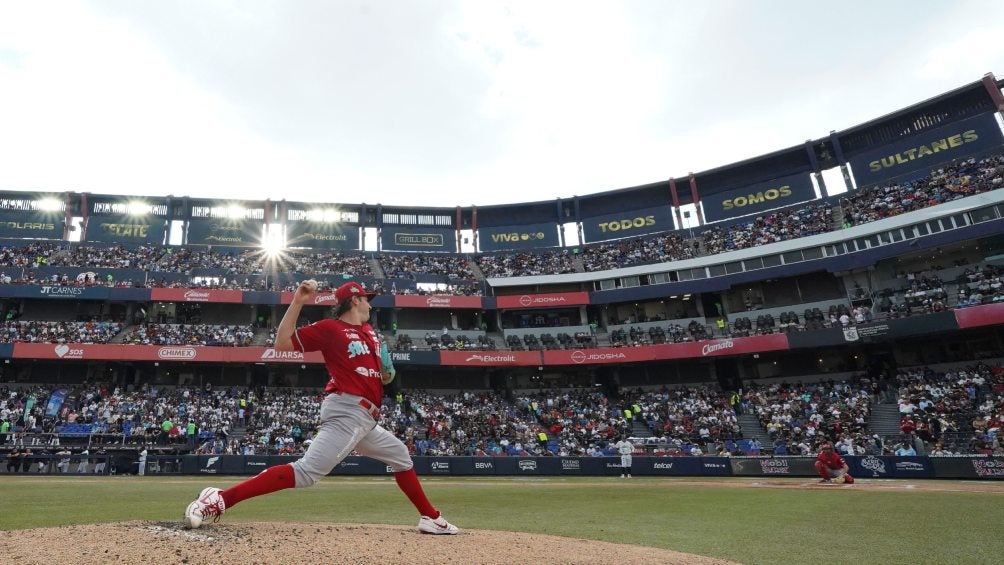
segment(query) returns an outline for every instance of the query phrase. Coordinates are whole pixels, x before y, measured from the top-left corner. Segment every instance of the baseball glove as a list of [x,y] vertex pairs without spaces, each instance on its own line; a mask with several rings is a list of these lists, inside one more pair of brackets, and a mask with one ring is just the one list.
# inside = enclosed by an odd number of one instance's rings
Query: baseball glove
[[385,342],[381,344],[381,380],[383,385],[387,385],[393,381],[396,375],[396,371],[394,367],[391,355]]
[[845,479],[846,480],[844,475],[836,476],[833,480],[834,483],[841,484],[845,483]]

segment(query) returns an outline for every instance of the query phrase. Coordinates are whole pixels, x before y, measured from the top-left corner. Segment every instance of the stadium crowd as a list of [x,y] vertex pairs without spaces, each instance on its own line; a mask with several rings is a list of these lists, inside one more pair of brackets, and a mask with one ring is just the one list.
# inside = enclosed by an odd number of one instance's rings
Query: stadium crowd
[[[222,269],[232,275],[260,274],[275,270],[311,273],[337,273],[356,277],[373,275],[371,263],[364,252],[303,252],[295,250],[272,256],[255,249],[239,251],[198,247],[145,245],[135,247],[33,242],[28,244],[7,244],[0,248],[0,264],[12,266],[11,272],[0,274],[0,281],[10,278],[13,283],[44,284],[52,280],[27,276],[27,271],[45,265],[69,267],[98,267],[188,273],[196,269]],[[583,267],[591,271],[683,259],[699,254],[704,256],[733,251],[830,231],[837,227],[830,204],[819,201],[761,215],[729,225],[716,225],[699,234],[696,241],[686,241],[681,234],[670,233],[609,243],[586,245],[580,247]],[[1004,156],[996,155],[979,161],[969,159],[943,167],[916,181],[862,189],[841,201],[842,223],[846,228],[1004,187]],[[475,262],[487,278],[570,273],[576,271],[576,255],[565,249],[478,255]],[[476,278],[466,256],[431,254],[382,254],[376,257],[387,276],[408,278],[416,274],[436,274],[460,280]],[[247,290],[260,290],[258,284]],[[71,280],[62,284],[77,284]]]
[[107,343],[123,329],[123,324],[117,322],[101,321],[80,322],[62,321],[47,321],[5,320],[0,331],[0,343],[26,342],[31,343],[71,343],[100,344]]
[[582,260],[587,272],[615,269],[629,266],[680,260],[694,257],[696,249],[687,245],[686,241],[681,235],[673,234],[664,234],[647,238],[640,238],[585,246],[582,251]]
[[701,234],[700,241],[702,255],[711,255],[765,245],[832,231],[834,227],[832,205],[825,203],[808,203],[801,206],[768,213],[727,227],[715,226]]
[[848,227],[890,217],[1004,187],[1004,156],[996,155],[978,161],[974,158],[959,161],[933,171],[927,176],[916,181],[891,184],[862,190],[842,202],[843,224]]
[[240,347],[252,345],[255,337],[254,329],[249,325],[176,324],[146,323],[135,327],[124,336],[122,343],[134,345],[189,345],[212,346],[235,346]]
[[394,278],[409,278],[416,274],[442,275],[450,279],[463,280],[475,279],[475,276],[466,257],[457,255],[437,254],[379,254],[378,259],[386,276]]
[[551,250],[534,253],[528,252],[518,252],[490,255],[481,255],[477,257],[477,264],[486,278],[564,274],[576,272],[574,256],[567,250]]

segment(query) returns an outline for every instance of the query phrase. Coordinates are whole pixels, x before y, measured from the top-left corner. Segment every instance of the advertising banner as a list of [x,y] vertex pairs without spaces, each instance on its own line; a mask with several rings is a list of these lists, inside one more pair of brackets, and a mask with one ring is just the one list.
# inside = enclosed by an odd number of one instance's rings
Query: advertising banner
[[19,212],[17,213],[0,213],[0,238],[39,239],[62,239],[63,233],[63,213],[45,213]]
[[936,477],[941,478],[981,479],[1004,480],[1004,458],[991,456],[961,456],[957,457],[931,457],[930,461],[934,468]]
[[[307,302],[306,305],[314,305],[334,307],[337,306],[337,301],[333,291],[321,291],[314,294],[310,301]],[[281,304],[291,304],[294,294],[295,293],[283,291],[280,295]]]
[[519,250],[559,246],[558,227],[555,223],[541,223],[535,224],[512,226],[482,227],[478,229],[478,242],[481,251]]
[[330,474],[335,475],[383,475],[388,473],[389,469],[387,465],[377,460],[366,457],[354,456],[346,457],[346,458],[337,465]]
[[558,293],[542,294],[497,296],[496,305],[498,309],[552,308],[570,306],[589,305],[589,292],[581,292]]
[[114,217],[110,216],[93,216],[88,219],[86,237],[86,241],[93,242],[152,244],[163,244],[164,238],[166,219],[157,217],[131,216]]
[[809,173],[805,172],[713,194],[701,194],[701,202],[706,222],[714,222],[788,206],[815,199],[816,197]]
[[12,357],[13,353],[13,343],[0,343],[0,358],[8,358]]
[[478,296],[434,295],[404,295],[400,294],[394,296],[394,307],[427,308],[470,309],[482,309],[482,297]]
[[954,310],[953,313],[956,318],[957,322],[959,328],[968,328],[992,325],[996,325],[1004,323],[1004,303],[993,304],[970,307]]
[[845,456],[851,475],[858,478],[934,478],[934,468],[928,457],[869,456]]
[[492,352],[470,351],[440,351],[440,364],[452,366],[536,366],[541,364],[541,356],[539,351],[514,351]]
[[110,295],[110,289],[107,287],[57,286],[23,285],[18,287],[17,296],[28,298],[55,299],[98,300],[107,300]]
[[472,457],[472,474],[477,475],[496,475],[496,469],[495,460],[503,458],[489,457]]
[[847,342],[891,340],[909,336],[944,332],[958,329],[958,325],[954,311],[946,311],[909,317],[840,328],[843,340]]
[[222,245],[229,246],[256,246],[261,244],[263,231],[261,222],[257,221],[231,220],[225,219],[194,219],[189,222],[186,243],[191,244]]
[[799,457],[778,457],[774,458],[758,457],[735,457],[730,460],[733,475],[742,476],[817,476],[814,467],[815,458]]
[[288,223],[286,227],[286,247],[305,247],[315,249],[325,249],[358,250],[360,241],[359,230],[357,226],[332,222],[318,222],[301,221]]
[[320,352],[309,352],[305,354],[297,351],[279,351],[273,348],[255,347],[237,347],[233,348],[224,348],[224,357],[227,362],[258,363],[323,363],[323,358]]
[[395,366],[420,365],[438,365],[440,360],[439,351],[390,351],[391,359]]
[[654,350],[654,359],[659,360],[724,356],[748,354],[770,351],[788,350],[787,334],[770,334],[768,335],[695,342],[677,343],[648,346]]
[[908,178],[911,173],[918,178],[943,163],[991,150],[1002,145],[1004,139],[993,113],[986,113],[940,127],[923,131],[916,135],[867,150],[848,159],[858,187],[866,187],[900,177]]
[[567,350],[544,350],[543,355],[543,365],[603,364],[641,362],[654,360],[654,351],[649,347],[626,347],[622,348],[587,349]]
[[675,226],[672,217],[672,211],[670,205],[662,206],[623,212],[615,214],[591,217],[582,219],[583,236],[586,242],[590,243],[674,230]]
[[[307,353],[278,351],[273,348],[257,347],[166,346],[150,345],[106,344],[79,344],[31,343],[19,342],[13,345],[12,356],[16,358],[76,360],[127,360],[173,362],[221,362],[244,363],[324,363],[320,352]],[[412,352],[412,355],[426,353],[434,356],[437,352]]]
[[456,230],[449,228],[425,227],[409,229],[400,227],[386,227],[381,228],[381,249],[389,251],[413,251],[456,252]]
[[[634,457],[632,466],[634,475],[676,476],[687,475],[702,475],[702,458],[696,457]],[[715,469],[717,475],[720,469]]]
[[194,302],[217,303],[242,303],[243,299],[243,295],[242,291],[236,290],[221,290],[199,289],[175,288],[155,288],[151,290],[150,299],[154,301],[175,302]]

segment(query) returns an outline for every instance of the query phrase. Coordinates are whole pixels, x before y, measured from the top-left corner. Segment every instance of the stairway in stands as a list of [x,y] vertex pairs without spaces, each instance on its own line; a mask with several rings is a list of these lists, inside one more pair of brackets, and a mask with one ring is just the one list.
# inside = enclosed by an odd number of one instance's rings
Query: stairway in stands
[[769,448],[773,445],[773,442],[765,429],[761,425],[757,417],[752,414],[745,413],[737,416],[737,420],[740,424],[743,438],[748,439],[756,438],[764,449]]
[[252,343],[253,346],[270,346],[269,340],[270,334],[270,329],[266,328],[256,328],[254,336]]
[[370,258],[369,262],[371,267],[373,277],[376,279],[383,279],[387,278],[385,273],[378,259],[375,256]]
[[654,435],[646,423],[637,419],[633,419],[632,424],[631,437],[638,438],[646,438],[651,437]]
[[876,434],[884,438],[897,437],[902,433],[899,426],[900,416],[898,404],[883,404],[873,403],[870,408],[869,425],[869,433]]
[[584,261],[581,254],[577,254],[572,256],[573,265],[575,273],[582,273],[586,272]]
[[125,338],[132,333],[132,331],[138,327],[138,325],[125,325],[121,331],[108,341],[108,343],[113,344],[121,344],[125,342]]
[[475,279],[481,281],[485,280],[485,275],[477,263],[476,259],[473,255],[469,255],[466,257],[468,265],[473,274]]

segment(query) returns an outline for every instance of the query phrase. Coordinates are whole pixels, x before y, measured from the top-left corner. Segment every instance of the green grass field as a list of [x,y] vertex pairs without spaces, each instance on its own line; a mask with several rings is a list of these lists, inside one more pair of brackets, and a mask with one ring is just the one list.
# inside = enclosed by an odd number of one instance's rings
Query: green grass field
[[[460,528],[520,531],[656,547],[752,563],[999,563],[1004,552],[999,526],[1004,518],[1004,492],[951,492],[952,483],[938,482],[948,493],[898,488],[885,490],[772,488],[697,485],[666,478],[605,479],[599,478],[552,478],[444,479],[424,477],[429,498]],[[1,476],[0,481],[0,530],[11,530],[62,525],[139,520],[178,520],[187,504],[206,485],[226,487],[241,479],[234,477],[31,477]],[[227,522],[257,521],[413,524],[417,514],[390,478],[338,478],[330,478],[309,489],[289,490],[244,502],[224,515]]]

